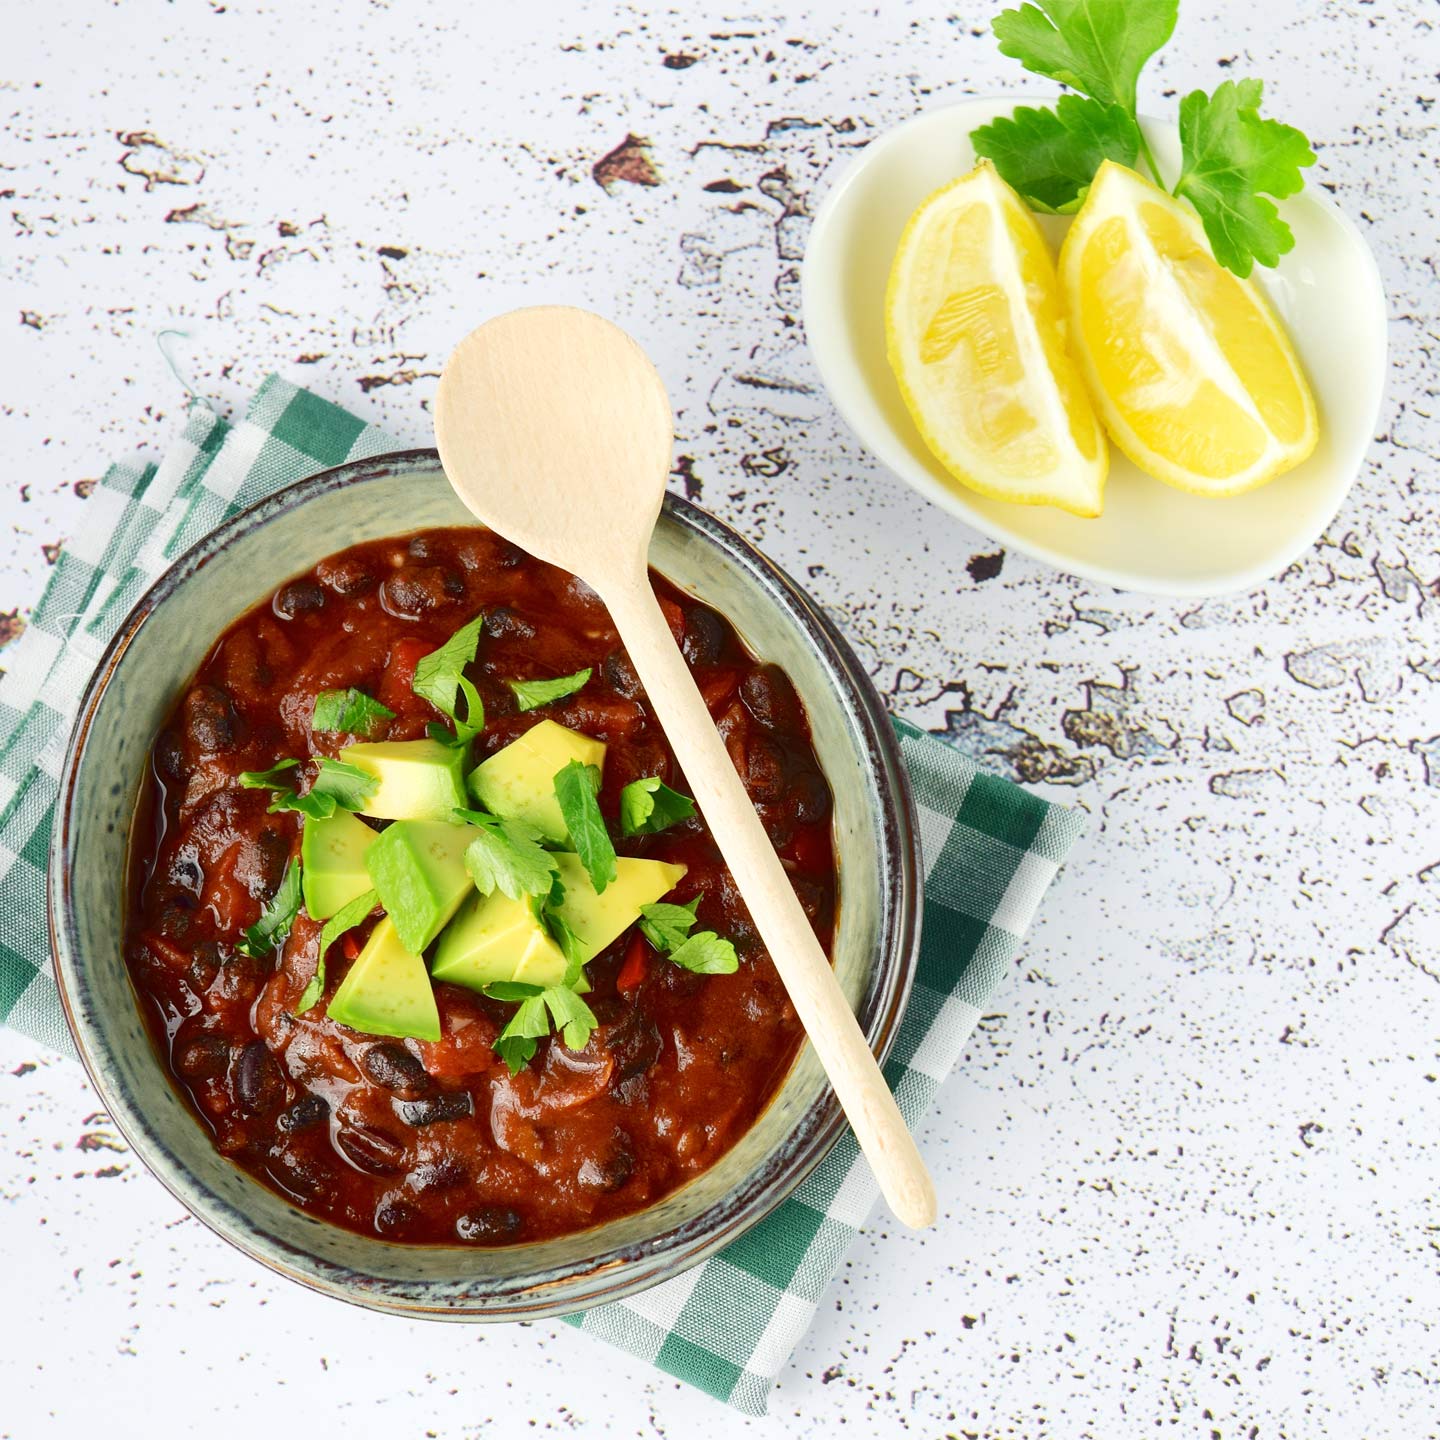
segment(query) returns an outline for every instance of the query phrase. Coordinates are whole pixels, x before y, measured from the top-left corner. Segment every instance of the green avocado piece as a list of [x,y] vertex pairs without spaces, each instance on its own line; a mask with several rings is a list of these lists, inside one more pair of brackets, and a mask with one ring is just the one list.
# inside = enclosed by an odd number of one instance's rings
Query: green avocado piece
[[375,791],[365,800],[361,813],[380,819],[405,820],[451,820],[453,810],[468,805],[463,778],[466,748],[425,740],[360,743],[343,748],[339,758],[358,767],[379,782]]
[[639,918],[641,906],[657,902],[680,882],[688,871],[685,865],[628,857],[617,857],[616,876],[601,894],[597,894],[584,867],[576,855],[557,851],[554,856],[565,895],[557,911],[584,945],[588,960],[601,952]]
[[495,815],[526,820],[540,829],[547,839],[558,844],[567,840],[568,832],[554,792],[554,776],[573,759],[603,769],[605,743],[545,719],[470,771],[467,783],[473,796],[484,809]]
[[466,849],[479,827],[436,821],[398,820],[377,837],[364,858],[368,876],[404,947],[413,954],[421,954],[475,887],[464,861]]
[[302,888],[306,912],[313,919],[325,921],[351,901],[373,888],[366,867],[366,852],[377,839],[377,833],[347,810],[338,810],[331,816],[323,819],[307,818],[303,828],[301,843]]
[[436,1041],[442,1036],[434,992],[423,959],[404,947],[389,916],[381,919],[335,993],[328,1007],[328,1017],[357,1031],[372,1034]]
[[441,934],[431,963],[432,978],[478,990],[496,981],[519,981],[544,987],[562,984],[567,967],[565,957],[525,900],[512,900],[497,889],[486,897],[475,892]]

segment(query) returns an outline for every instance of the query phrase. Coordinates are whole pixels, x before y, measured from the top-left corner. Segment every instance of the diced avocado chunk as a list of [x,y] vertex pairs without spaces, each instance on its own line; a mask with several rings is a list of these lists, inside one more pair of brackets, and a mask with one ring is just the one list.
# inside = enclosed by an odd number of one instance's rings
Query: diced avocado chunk
[[378,836],[365,857],[368,876],[404,947],[415,955],[423,952],[475,887],[464,862],[465,850],[477,832],[477,827],[436,821],[397,820]]
[[440,1022],[434,993],[424,960],[403,945],[389,916],[380,919],[328,1006],[329,1018],[364,1033],[435,1041],[441,1038]]
[[544,987],[562,984],[567,967],[565,957],[525,900],[512,900],[497,889],[488,896],[472,895],[441,935],[431,965],[432,978],[478,990],[496,981],[519,981]]
[[301,844],[302,888],[306,912],[312,919],[325,920],[373,887],[366,867],[366,855],[378,834],[347,810],[338,810],[331,816],[323,819],[307,818],[304,825]]
[[463,777],[465,749],[426,739],[422,740],[352,744],[341,751],[340,758],[366,772],[380,782],[374,792],[363,802],[362,813],[376,818],[399,820],[451,820],[453,809],[467,806]]
[[569,835],[554,792],[554,776],[573,759],[604,770],[605,743],[545,719],[476,767],[468,776],[468,787],[480,805],[494,815],[522,819],[538,827],[549,841],[562,844]]
[[585,946],[587,959],[595,956],[627,929],[639,917],[640,907],[658,901],[683,879],[688,870],[685,865],[627,857],[616,858],[617,875],[601,894],[597,894],[583,865],[575,855],[558,851],[554,856],[565,893],[558,911]]

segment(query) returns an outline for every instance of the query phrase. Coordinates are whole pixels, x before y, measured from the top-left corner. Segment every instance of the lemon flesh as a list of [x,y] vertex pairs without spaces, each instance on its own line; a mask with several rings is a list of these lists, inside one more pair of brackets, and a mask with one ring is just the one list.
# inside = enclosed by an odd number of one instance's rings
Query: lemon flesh
[[1109,458],[1105,438],[1067,348],[1054,264],[1034,217],[989,163],[983,162],[974,171],[929,196],[908,222],[892,265],[886,300],[887,353],[902,395],[924,441],[949,474],[964,485],[989,497],[1027,504],[1051,504],[1087,518],[1099,515]]
[[1058,269],[1079,363],[1110,437],[1141,469],[1178,488],[1207,496],[1231,496],[1262,484],[1304,461],[1318,442],[1315,402],[1290,342],[1255,282],[1238,278],[1215,262],[1198,218],[1190,208],[1126,167],[1107,161],[1102,166],[1063,244]]

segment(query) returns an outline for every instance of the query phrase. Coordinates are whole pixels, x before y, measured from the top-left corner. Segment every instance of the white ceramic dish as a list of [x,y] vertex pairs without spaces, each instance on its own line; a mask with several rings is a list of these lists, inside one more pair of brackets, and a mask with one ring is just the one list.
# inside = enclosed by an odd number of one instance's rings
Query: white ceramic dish
[[[1052,508],[1007,504],[961,488],[929,452],[906,409],[885,356],[884,295],[894,249],[911,213],[931,192],[974,167],[969,131],[1037,96],[975,99],[921,114],[868,145],[835,181],[815,218],[803,268],[803,302],[809,345],[833,401],[867,449],[917,491],[986,535],[1066,571],[1129,590],[1176,596],[1207,596],[1247,589],[1282,571],[1315,542],[1338,509],[1358,473],[1379,418],[1387,360],[1385,296],[1374,259],[1355,226],[1326,198],[1313,178],[1301,194],[1279,204],[1297,242],[1276,271],[1255,267],[1263,287],[1296,343],[1316,396],[1322,428],[1317,450],[1303,465],[1258,490],[1220,501],[1188,495],[1142,473],[1112,446],[1103,516],[1087,521]],[[1178,174],[1179,144],[1175,127],[1146,119],[1145,133],[1165,174]],[[1069,219],[1039,216],[1048,237],[1057,248]]]

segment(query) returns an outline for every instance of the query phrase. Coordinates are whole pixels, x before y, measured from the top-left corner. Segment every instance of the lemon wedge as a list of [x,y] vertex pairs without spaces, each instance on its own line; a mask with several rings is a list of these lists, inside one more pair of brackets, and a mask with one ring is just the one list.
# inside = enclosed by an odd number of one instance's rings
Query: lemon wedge
[[1314,400],[1290,341],[1254,281],[1239,279],[1215,262],[1198,218],[1190,208],[1125,166],[1105,161],[1061,248],[1059,271],[1076,354],[1111,440],[1142,470],[1178,488],[1205,496],[1230,496],[1261,485],[1302,462],[1318,443],[1318,424]]
[[927,446],[956,481],[989,497],[1027,504],[1053,504],[1082,517],[1099,515],[1108,463],[1108,446],[1067,348],[1054,264],[1034,217],[987,161],[976,169],[931,195],[908,221],[891,268],[886,300],[887,354],[905,402]]

